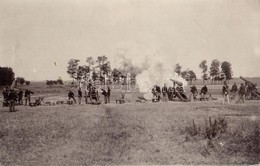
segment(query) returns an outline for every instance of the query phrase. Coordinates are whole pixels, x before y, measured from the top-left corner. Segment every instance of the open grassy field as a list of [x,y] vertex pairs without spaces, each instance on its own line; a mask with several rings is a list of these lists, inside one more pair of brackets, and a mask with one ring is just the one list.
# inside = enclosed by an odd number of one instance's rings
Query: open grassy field
[[[114,99],[121,94],[118,92],[112,92],[112,104],[90,105],[82,104],[29,107],[21,106],[16,106],[17,112],[8,112],[8,108],[0,108],[0,165],[85,165],[132,164],[141,165],[152,164],[156,165],[161,164],[255,164],[260,163],[260,148],[259,144],[260,136],[260,101],[248,101],[244,104],[238,104],[222,105],[220,100],[208,102],[183,103],[179,102],[155,103],[148,102],[144,103],[135,103],[134,100],[141,94],[137,92],[127,94],[127,104],[115,104]],[[64,86],[48,88],[42,85],[32,84],[28,88],[35,91],[35,96],[40,95],[46,96],[46,101],[51,100],[55,100],[66,99],[66,91],[68,87]],[[215,120],[218,127],[214,128]],[[218,93],[219,89],[215,91]]]

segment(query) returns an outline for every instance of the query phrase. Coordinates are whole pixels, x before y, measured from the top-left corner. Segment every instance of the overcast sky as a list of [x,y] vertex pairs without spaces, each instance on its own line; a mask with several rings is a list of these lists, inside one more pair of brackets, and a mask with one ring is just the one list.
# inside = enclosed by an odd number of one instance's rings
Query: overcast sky
[[61,0],[57,1],[49,0],[0,0],[0,66],[9,66],[13,68],[17,76],[22,76],[29,80],[40,80],[55,79],[60,76],[65,79],[69,78],[66,72],[67,63],[70,58],[76,58],[83,61],[89,56],[107,55],[112,62],[118,50],[125,50],[126,56],[131,57],[136,64],[147,57],[151,59],[155,56],[164,59],[165,63],[174,65],[178,62],[185,68],[193,69],[200,77],[199,63],[205,59],[209,64],[214,59],[231,62],[235,76],[260,76],[259,68],[260,62],[260,0],[254,0],[132,0]]

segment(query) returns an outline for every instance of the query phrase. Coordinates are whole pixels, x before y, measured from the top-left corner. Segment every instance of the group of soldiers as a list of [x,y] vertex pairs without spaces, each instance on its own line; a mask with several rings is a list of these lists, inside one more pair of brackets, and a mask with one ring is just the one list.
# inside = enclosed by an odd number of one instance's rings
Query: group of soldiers
[[237,99],[236,103],[244,103],[245,101],[245,99],[250,100],[252,99],[252,92],[256,91],[257,90],[256,87],[251,84],[246,82],[245,84],[243,83],[241,83],[239,89],[236,83],[233,84],[230,91],[230,97],[229,95],[229,91],[228,86],[226,80],[222,88],[222,92],[224,97],[223,103],[225,102],[230,103],[230,99],[231,101],[235,101],[237,94],[238,96],[238,101]]
[[[85,97],[84,95],[85,101],[85,103],[88,104],[90,100],[90,103],[93,103],[93,99],[98,105],[100,102],[100,98],[99,91],[96,89],[97,88],[90,83],[89,83],[87,87],[84,91],[85,91]],[[107,88],[102,88],[101,91],[101,93],[104,97],[104,102],[105,104],[110,103],[110,100],[111,90],[109,85],[105,87]],[[75,94],[71,91],[73,90],[69,90],[68,95],[68,99],[74,101],[74,103],[77,103],[76,99],[75,98]],[[83,95],[82,88],[80,87],[79,86],[78,91],[78,104],[81,104],[81,102]]]
[[168,88],[165,83],[164,85],[161,89],[160,86],[156,85],[153,88],[151,92],[152,92],[153,96],[152,101],[155,102],[161,101],[163,102],[167,102],[169,100],[175,100],[178,96],[183,99],[186,100],[187,98],[185,94],[184,95],[184,91],[183,86],[179,85],[176,86],[178,87],[172,86],[174,87],[170,87]]
[[3,99],[4,97],[3,106],[6,107],[10,107],[10,112],[14,112],[15,110],[15,105],[23,105],[23,101],[25,100],[25,106],[28,105],[30,105],[31,101],[31,94],[33,94],[33,92],[27,89],[26,88],[25,92],[21,89],[17,90],[19,89],[9,88],[7,85],[3,90]]

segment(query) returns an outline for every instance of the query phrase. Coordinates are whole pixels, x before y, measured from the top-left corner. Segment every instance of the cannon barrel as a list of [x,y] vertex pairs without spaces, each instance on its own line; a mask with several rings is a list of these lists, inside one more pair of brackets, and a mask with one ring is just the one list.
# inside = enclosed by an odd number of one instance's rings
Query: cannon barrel
[[246,82],[251,84],[254,85],[256,85],[254,83],[244,78],[245,77],[240,76],[239,78]]
[[183,83],[179,81],[171,79],[170,79],[173,83],[178,85],[181,86],[183,85]]

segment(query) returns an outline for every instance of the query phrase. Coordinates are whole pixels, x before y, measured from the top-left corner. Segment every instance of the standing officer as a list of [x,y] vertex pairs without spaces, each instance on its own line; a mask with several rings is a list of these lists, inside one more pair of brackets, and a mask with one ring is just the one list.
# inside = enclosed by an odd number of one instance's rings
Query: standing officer
[[31,97],[31,94],[33,94],[33,92],[27,89],[26,88],[25,95],[25,107],[27,105],[27,101],[30,106]]
[[243,104],[245,100],[246,89],[243,83],[242,83],[240,87],[238,92],[239,98],[237,102],[235,103],[239,103],[241,99]]
[[238,88],[236,84],[236,82],[235,82],[232,87],[230,92],[232,92],[232,94],[231,99],[234,100],[236,96],[236,91],[237,93]]
[[163,102],[167,102],[167,95],[168,91],[165,83],[164,86],[162,89],[162,96],[163,94],[162,100]]
[[80,87],[79,86],[78,93],[78,103],[81,104],[82,92]]
[[228,104],[230,103],[229,99],[229,95],[228,88],[229,88],[226,81],[224,81],[224,84],[222,88],[223,100],[223,104],[224,104],[226,100]]

